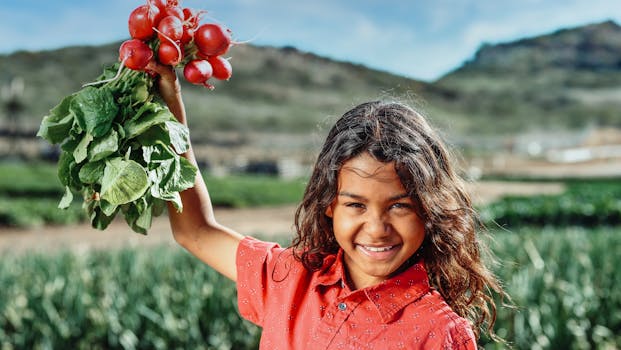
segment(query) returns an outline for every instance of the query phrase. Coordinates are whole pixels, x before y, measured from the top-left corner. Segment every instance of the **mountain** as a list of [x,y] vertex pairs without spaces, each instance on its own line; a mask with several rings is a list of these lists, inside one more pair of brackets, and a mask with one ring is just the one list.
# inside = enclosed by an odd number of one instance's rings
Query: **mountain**
[[[233,74],[231,81],[217,83],[214,91],[185,84],[183,90],[194,138],[223,143],[241,143],[253,133],[290,134],[296,140],[325,127],[327,121],[359,102],[386,96],[400,98],[418,106],[449,134],[470,137],[481,135],[512,135],[525,132],[547,130],[573,130],[591,126],[621,126],[621,27],[612,20],[505,43],[483,45],[469,61],[435,82],[417,81],[351,63],[335,61],[290,47],[263,47],[246,44],[234,46],[230,52]],[[65,96],[80,89],[82,84],[94,80],[100,73],[103,66],[117,61],[119,42],[101,46],[79,46],[39,52],[22,51],[0,56],[0,87],[16,77],[23,79],[25,86],[18,116],[22,124],[35,129],[44,115]],[[291,145],[291,138],[281,144]],[[0,115],[0,124],[7,120]]]
[[[203,87],[188,85],[182,78],[184,99],[194,128],[207,132],[215,130],[241,130],[302,133],[313,129],[328,116],[340,114],[349,106],[362,101],[388,95],[400,95],[412,92],[419,93],[432,88],[430,84],[370,69],[360,65],[334,61],[290,47],[279,48],[248,45],[236,45],[229,52],[233,69],[233,77],[227,82],[215,82],[216,89],[211,91]],[[65,96],[79,90],[82,84],[93,80],[101,73],[103,66],[117,61],[120,42],[102,46],[90,46],[68,47],[57,50],[34,52],[22,51],[0,57],[0,86],[7,84],[13,77],[20,77],[25,83],[22,118],[38,125],[42,117]]]
[[564,29],[548,34],[495,45],[486,44],[479,49],[471,60],[434,83],[437,87],[454,91],[454,95],[444,105],[448,110],[478,123],[471,124],[471,131],[481,131],[481,128],[504,132],[538,129],[581,128],[587,126],[621,126],[621,44],[621,27],[611,20],[575,28]]

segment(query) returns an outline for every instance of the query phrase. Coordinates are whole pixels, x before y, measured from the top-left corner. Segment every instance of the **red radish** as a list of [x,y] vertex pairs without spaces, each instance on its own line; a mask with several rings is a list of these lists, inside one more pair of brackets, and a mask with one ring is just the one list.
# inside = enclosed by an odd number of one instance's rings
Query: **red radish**
[[189,27],[184,24],[183,34],[181,40],[180,40],[182,44],[186,44],[193,40],[194,33],[194,29],[193,29]]
[[203,10],[197,10],[190,8],[183,8],[183,11],[182,9],[184,15],[183,20],[184,18],[184,25],[186,25],[192,28],[196,29],[198,26],[200,22],[200,16],[205,13],[207,13],[207,11]]
[[119,58],[125,67],[135,70],[142,70],[146,67],[148,63],[153,57],[153,52],[149,46],[141,40],[137,39],[129,39],[121,44],[119,51]]
[[152,7],[148,5],[141,5],[132,11],[129,17],[128,21],[128,25],[130,36],[135,39],[147,40],[151,38],[154,34],[153,28],[154,24],[154,19],[159,13],[158,7]]
[[183,23],[184,32],[181,41],[184,44],[186,44],[193,40],[194,33],[199,24],[200,19],[200,15],[207,11],[197,11],[191,8],[184,8],[183,11],[184,18]]
[[129,39],[122,43],[119,49],[119,59],[121,62],[115,76],[111,78],[83,84],[84,88],[86,86],[97,85],[113,81],[119,78],[124,67],[134,70],[145,70],[153,56],[153,52],[151,49],[146,43],[139,39]]
[[207,59],[210,64],[211,64],[213,72],[213,77],[220,80],[229,80],[232,75],[232,66],[228,60],[220,56],[214,56]]
[[156,3],[156,1],[150,0],[146,2],[150,5],[151,10],[154,14],[153,19],[153,27],[157,27],[159,23],[164,16],[164,9],[166,8],[160,8]]
[[225,54],[231,44],[231,38],[230,31],[223,29],[219,24],[203,24],[194,32],[194,41],[199,51],[206,56],[217,56]]
[[179,44],[166,40],[161,42],[158,49],[158,61],[165,65],[170,65],[175,66],[180,63],[183,58],[183,54],[179,45]]
[[207,60],[198,59],[190,61],[186,64],[183,71],[185,79],[189,82],[193,84],[201,85],[202,84],[207,86],[206,81],[211,77],[213,72],[212,68],[210,64]]
[[180,20],[184,20],[184,14],[182,9],[178,7],[166,7],[166,9],[162,12],[164,13],[164,17],[167,16],[174,16],[180,19]]
[[161,41],[167,40],[165,39],[168,38],[174,41],[180,41],[183,35],[183,25],[182,20],[174,16],[166,16],[160,20],[157,28],[158,30],[158,36]]
[[191,19],[196,17],[196,10],[192,8],[186,8],[188,7],[184,8],[183,9],[182,11],[184,15],[184,20],[187,21],[191,20]]
[[164,11],[167,5],[167,4],[166,0],[147,0],[147,2],[151,5],[156,7],[162,12]]

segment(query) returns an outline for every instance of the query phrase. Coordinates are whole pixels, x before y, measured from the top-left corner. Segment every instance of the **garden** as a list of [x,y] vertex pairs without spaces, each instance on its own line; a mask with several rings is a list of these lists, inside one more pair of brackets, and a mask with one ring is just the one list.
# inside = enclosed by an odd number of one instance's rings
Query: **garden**
[[[81,250],[64,249],[24,254],[4,251],[0,267],[0,349],[257,349],[260,329],[240,318],[237,312],[234,284],[217,274],[180,248],[163,245],[148,247],[124,247],[119,249]],[[487,232],[486,236],[497,260],[493,267],[512,299],[507,306],[499,307],[495,330],[515,349],[618,349],[621,342],[621,241],[621,183],[616,179],[554,179],[565,183],[564,193],[522,197],[513,195],[500,198],[479,208]],[[40,227],[44,225],[67,225],[86,221],[78,198],[65,210],[56,209],[64,190],[56,178],[56,165],[7,163],[0,166],[0,227]],[[227,207],[247,207],[296,203],[300,199],[305,181],[241,175],[223,178],[213,178],[208,176],[215,205]],[[506,347],[484,338],[480,343],[485,349],[498,349]],[[278,237],[285,245],[289,237]],[[258,197],[257,193],[272,195]]]

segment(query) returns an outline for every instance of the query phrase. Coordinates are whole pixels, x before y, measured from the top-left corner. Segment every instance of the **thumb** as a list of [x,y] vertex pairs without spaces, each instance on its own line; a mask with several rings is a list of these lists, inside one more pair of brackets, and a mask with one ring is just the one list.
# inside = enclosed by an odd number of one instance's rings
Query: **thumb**
[[164,65],[160,63],[155,60],[150,60],[145,69],[145,70],[153,72],[159,76],[158,82],[159,86],[160,93],[166,97],[166,95],[172,95],[176,94],[180,92],[180,86],[179,82],[177,78],[176,72],[172,66],[168,65]]

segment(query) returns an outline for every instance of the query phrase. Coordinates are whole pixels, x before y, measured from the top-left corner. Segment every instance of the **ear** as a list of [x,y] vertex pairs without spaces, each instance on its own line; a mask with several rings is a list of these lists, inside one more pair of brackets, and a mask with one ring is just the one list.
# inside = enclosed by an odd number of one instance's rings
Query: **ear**
[[333,218],[333,202],[326,208],[325,213],[325,215],[329,217],[329,218]]

